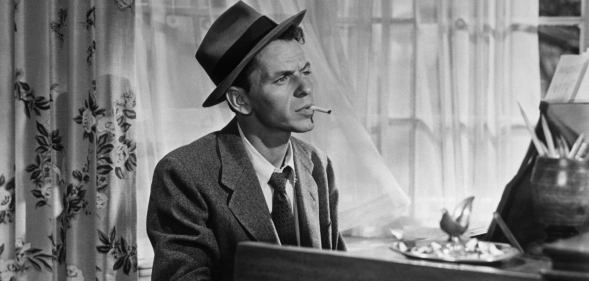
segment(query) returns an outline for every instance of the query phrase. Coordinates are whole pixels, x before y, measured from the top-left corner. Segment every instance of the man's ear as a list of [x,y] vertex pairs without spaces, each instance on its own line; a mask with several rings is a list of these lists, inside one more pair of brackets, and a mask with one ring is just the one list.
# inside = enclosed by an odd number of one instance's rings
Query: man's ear
[[228,102],[229,106],[233,108],[235,112],[245,115],[251,114],[252,110],[249,100],[248,96],[246,94],[245,90],[239,87],[231,86],[226,93],[226,98]]

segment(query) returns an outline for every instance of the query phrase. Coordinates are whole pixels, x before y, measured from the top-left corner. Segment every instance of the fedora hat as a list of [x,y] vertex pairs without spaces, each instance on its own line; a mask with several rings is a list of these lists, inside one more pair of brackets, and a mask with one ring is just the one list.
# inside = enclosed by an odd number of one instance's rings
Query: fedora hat
[[239,1],[223,13],[211,26],[198,49],[195,56],[210,78],[215,83],[216,87],[203,103],[203,107],[210,107],[223,101],[225,93],[245,66],[267,45],[278,37],[292,25],[298,26],[304,17],[304,10],[278,24],[241,1]]

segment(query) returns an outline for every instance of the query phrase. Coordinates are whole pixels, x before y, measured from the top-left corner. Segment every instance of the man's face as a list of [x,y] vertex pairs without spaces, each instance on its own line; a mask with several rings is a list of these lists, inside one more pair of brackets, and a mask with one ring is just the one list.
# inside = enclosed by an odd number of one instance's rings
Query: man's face
[[314,112],[308,108],[313,104],[311,73],[310,65],[299,43],[295,41],[274,40],[255,57],[257,66],[249,78],[252,85],[248,94],[253,115],[263,126],[272,131],[299,132],[306,132],[312,130],[314,126],[312,118]]

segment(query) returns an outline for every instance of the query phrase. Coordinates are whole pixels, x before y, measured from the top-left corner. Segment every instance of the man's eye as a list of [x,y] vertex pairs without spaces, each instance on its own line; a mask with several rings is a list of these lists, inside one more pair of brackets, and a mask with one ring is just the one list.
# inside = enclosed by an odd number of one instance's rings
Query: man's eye
[[302,72],[303,74],[303,75],[307,76],[311,75],[312,71],[311,73],[311,70],[306,70]]
[[286,82],[288,80],[288,76],[283,76],[278,79],[275,81],[278,83]]

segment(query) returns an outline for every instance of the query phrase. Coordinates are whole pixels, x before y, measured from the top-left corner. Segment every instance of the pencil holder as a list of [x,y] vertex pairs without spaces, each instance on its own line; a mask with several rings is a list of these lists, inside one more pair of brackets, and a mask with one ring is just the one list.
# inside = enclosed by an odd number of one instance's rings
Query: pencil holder
[[531,196],[532,202],[536,215],[536,221],[554,227],[572,227],[576,229],[586,226],[589,222],[589,166],[585,162],[562,158],[558,159],[554,158],[537,157],[531,178]]

